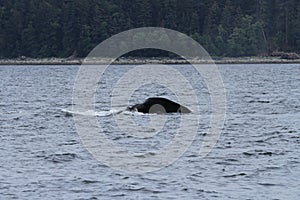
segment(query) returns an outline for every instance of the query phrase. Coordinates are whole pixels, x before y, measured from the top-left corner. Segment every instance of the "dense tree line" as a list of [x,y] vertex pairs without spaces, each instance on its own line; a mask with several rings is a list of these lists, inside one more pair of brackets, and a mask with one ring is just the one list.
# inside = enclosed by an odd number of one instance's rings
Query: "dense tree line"
[[99,43],[112,35],[131,28],[150,26],[165,27],[182,32],[192,37],[205,47],[210,54],[217,56],[240,56],[265,55],[277,50],[284,51],[300,51],[300,0],[295,0],[188,0],[0,0],[0,57],[4,58],[25,56],[30,57],[67,57],[74,54],[82,58]]

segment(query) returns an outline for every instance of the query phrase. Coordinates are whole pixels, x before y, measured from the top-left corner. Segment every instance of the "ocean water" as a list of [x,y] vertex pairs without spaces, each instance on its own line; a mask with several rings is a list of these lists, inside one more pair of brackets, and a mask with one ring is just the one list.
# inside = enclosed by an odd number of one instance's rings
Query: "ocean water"
[[[87,111],[83,113],[77,113],[72,110],[72,95],[74,83],[79,66],[0,66],[0,199],[299,199],[300,191],[300,64],[247,64],[243,65],[217,65],[223,80],[227,98],[227,108],[224,128],[216,145],[204,159],[199,156],[199,151],[208,129],[211,106],[209,92],[205,83],[190,66],[180,65],[171,66],[188,78],[197,96],[201,115],[196,136],[189,147],[175,162],[156,171],[145,173],[132,173],[115,169],[96,159],[83,144],[77,131],[72,114],[95,115],[104,132],[111,141],[132,153],[145,156],[153,154],[174,139],[174,130],[180,127],[180,115],[176,114],[165,115],[165,123],[161,131],[152,137],[140,138],[129,133],[139,131],[128,126],[127,132],[119,129],[115,117],[130,118],[140,127],[151,135],[154,131],[147,125],[153,119],[159,122],[162,116],[125,112],[127,102],[111,109],[112,90],[123,75],[135,66],[110,66],[99,81],[95,102],[95,112]],[[129,100],[129,104],[139,103],[150,96],[162,96],[176,101],[176,95],[169,88],[153,83],[139,87],[133,91]]]

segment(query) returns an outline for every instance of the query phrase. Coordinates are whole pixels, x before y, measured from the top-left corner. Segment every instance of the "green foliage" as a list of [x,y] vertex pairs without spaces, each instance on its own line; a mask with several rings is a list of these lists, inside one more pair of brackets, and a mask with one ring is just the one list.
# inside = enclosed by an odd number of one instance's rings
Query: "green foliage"
[[[267,54],[275,50],[292,51],[300,52],[300,0],[288,0],[284,1],[276,0],[265,1],[261,0],[252,0],[246,1],[236,0],[139,0],[19,0],[0,0],[0,58],[11,58],[23,56],[34,57],[64,57],[75,56],[84,57],[98,44],[112,35],[132,28],[150,26],[174,29],[189,35],[202,44],[211,55],[220,56],[246,56]],[[160,52],[153,50],[134,52],[129,55],[148,56],[159,56]],[[164,39],[164,37],[158,37],[158,41]]]
[[263,28],[261,22],[254,22],[253,17],[247,15],[241,19],[241,23],[239,27],[234,28],[233,32],[230,36],[228,41],[229,53],[230,56],[251,56],[260,54],[264,48]]

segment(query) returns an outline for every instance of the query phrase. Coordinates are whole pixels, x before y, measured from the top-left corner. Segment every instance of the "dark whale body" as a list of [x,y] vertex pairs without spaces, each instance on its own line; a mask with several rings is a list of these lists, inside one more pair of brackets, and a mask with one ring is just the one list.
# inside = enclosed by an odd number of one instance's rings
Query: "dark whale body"
[[144,103],[135,105],[127,108],[128,110],[133,111],[135,110],[139,112],[146,113],[156,113],[160,114],[167,113],[191,113],[191,111],[187,108],[177,103],[165,98],[159,97],[153,97],[145,100]]

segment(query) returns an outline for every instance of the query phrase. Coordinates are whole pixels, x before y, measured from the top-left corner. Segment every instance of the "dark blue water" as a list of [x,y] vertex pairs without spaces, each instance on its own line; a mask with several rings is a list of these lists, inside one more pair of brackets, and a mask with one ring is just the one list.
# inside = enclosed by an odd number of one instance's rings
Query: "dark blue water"
[[[223,79],[227,97],[227,110],[224,130],[215,147],[209,155],[203,159],[198,156],[202,140],[206,133],[209,120],[206,116],[209,112],[209,94],[204,82],[194,77],[194,71],[188,66],[173,66],[192,81],[199,99],[200,110],[203,115],[201,119],[197,136],[187,151],[173,164],[158,171],[141,174],[133,174],[115,170],[96,160],[81,143],[72,116],[67,116],[65,110],[70,110],[72,106],[72,92],[78,66],[0,66],[0,199],[184,199],[297,199],[300,195],[300,144],[300,65],[292,64],[276,65],[218,65]],[[110,112],[110,92],[115,83],[131,66],[112,66],[106,73],[105,78],[99,82],[99,91],[96,100],[96,108],[99,113],[98,120],[111,140],[133,152],[142,152],[163,147],[173,136],[167,131],[145,140],[127,136],[116,130],[112,116],[102,112]],[[131,103],[136,103],[148,97],[149,93],[174,99],[174,93],[156,84],[134,91]],[[128,115],[141,124],[147,123],[149,116]],[[176,127],[178,116],[172,114],[169,118],[172,127]]]

